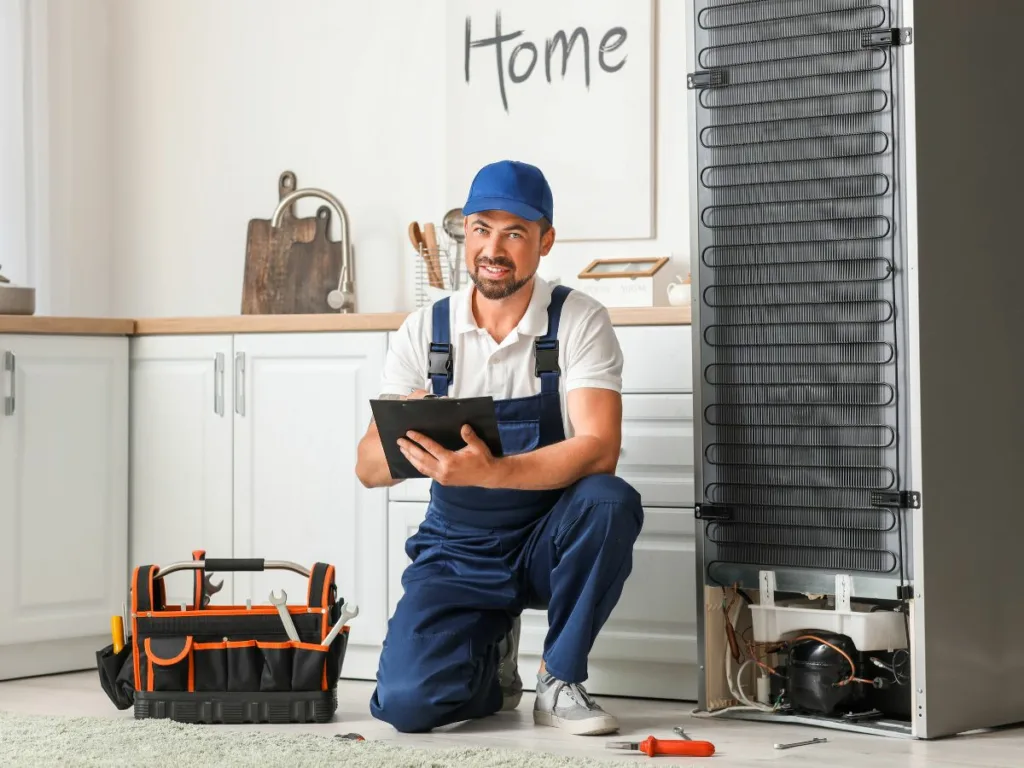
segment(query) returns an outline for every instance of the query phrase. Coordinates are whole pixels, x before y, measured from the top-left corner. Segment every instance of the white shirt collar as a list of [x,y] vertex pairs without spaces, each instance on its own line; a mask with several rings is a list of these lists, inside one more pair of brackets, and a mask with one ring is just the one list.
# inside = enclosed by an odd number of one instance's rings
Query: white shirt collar
[[[551,285],[535,274],[532,296],[526,312],[509,338],[524,336],[537,337],[543,335],[547,329],[547,310],[551,300]],[[487,332],[477,324],[472,309],[472,297],[476,287],[472,282],[452,298],[454,305],[454,335],[460,335],[471,332]]]

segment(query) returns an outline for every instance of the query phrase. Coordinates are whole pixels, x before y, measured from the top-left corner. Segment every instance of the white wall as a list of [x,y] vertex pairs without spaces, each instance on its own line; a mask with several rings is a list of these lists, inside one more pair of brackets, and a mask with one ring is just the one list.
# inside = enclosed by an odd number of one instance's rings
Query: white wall
[[39,91],[32,126],[36,171],[32,226],[36,249],[42,256],[35,269],[43,300],[36,314],[101,315],[116,312],[112,279],[117,266],[113,234],[122,225],[112,183],[119,159],[112,129],[114,118],[111,23],[116,4],[111,0],[31,0],[35,39],[46,33],[47,61],[36,60],[32,76]]
[[[50,0],[50,155],[53,287],[52,313],[144,316],[232,314],[239,313],[248,219],[270,217],[277,202],[277,177],[285,168],[295,171],[301,186],[320,186],[334,193],[348,209],[356,255],[357,308],[365,313],[411,308],[414,256],[406,234],[410,220],[439,222],[445,211],[464,201],[445,199],[444,17],[439,0],[173,0]],[[686,96],[687,49],[683,3],[659,0],[657,10],[657,236],[655,240],[560,244],[545,261],[541,273],[568,281],[594,256],[673,255],[673,272],[686,272],[689,256]],[[309,198],[298,203],[300,215],[312,215],[319,201]]]
[[29,276],[27,252],[26,147],[25,143],[27,128],[25,75],[27,12],[24,0],[8,0],[0,3],[0,106],[0,196],[0,273],[16,284],[27,284]]
[[113,307],[112,277],[115,264],[112,251],[114,154],[110,127],[112,123],[112,76],[110,65],[111,0],[1,0],[0,7],[0,102],[3,106],[0,145],[0,261],[6,276],[16,283],[37,288],[36,314],[108,315]]

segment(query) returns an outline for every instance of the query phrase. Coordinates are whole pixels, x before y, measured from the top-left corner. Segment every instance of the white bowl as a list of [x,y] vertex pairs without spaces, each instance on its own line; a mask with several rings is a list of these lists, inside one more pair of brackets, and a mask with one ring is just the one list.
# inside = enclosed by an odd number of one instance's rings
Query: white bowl
[[0,283],[0,315],[33,315],[35,311],[35,298],[36,292],[34,288],[30,287],[12,285],[5,283]]

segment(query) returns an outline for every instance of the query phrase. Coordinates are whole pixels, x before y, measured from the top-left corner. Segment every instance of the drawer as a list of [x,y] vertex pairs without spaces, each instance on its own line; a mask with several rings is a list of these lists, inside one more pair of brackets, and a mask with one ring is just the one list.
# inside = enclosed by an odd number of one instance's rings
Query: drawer
[[623,398],[622,442],[617,474],[640,492],[644,506],[671,507],[689,507],[694,505],[694,446],[693,395],[655,395],[625,394]]
[[693,391],[692,331],[690,325],[674,325],[670,326],[620,326],[615,329],[623,354],[623,392],[683,392],[688,393]]

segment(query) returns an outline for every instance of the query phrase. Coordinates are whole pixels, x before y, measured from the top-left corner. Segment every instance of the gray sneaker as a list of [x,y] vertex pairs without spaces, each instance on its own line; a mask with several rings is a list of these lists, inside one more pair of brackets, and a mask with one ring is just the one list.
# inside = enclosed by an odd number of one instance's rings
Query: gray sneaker
[[521,616],[516,616],[513,621],[512,629],[499,644],[499,650],[500,656],[498,670],[499,682],[503,697],[502,711],[514,710],[519,704],[522,697],[523,689],[522,681],[518,672],[518,652],[521,624]]
[[596,735],[616,732],[619,727],[616,719],[601,708],[588,694],[582,684],[566,683],[553,678],[548,672],[538,675],[534,712],[534,724],[559,727],[574,735]]

